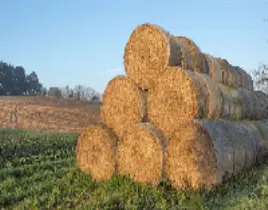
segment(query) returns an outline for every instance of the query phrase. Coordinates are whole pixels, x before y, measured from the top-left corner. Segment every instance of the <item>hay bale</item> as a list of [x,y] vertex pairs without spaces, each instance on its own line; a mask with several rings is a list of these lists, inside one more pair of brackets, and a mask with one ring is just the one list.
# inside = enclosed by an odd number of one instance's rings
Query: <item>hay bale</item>
[[242,135],[242,140],[245,146],[245,162],[244,169],[248,169],[252,167],[251,166],[257,162],[259,154],[260,154],[261,148],[262,137],[260,132],[257,127],[251,121],[245,120],[244,121],[240,121],[242,122],[238,125],[242,125],[244,129]]
[[220,58],[216,58],[221,68],[222,78],[222,84],[229,85],[229,64],[227,60],[225,59]]
[[231,140],[228,134],[218,121],[195,120],[182,123],[179,124],[177,129],[170,136],[167,143],[166,154],[166,171],[167,178],[169,178],[175,188],[191,188],[196,189],[204,187],[208,188],[215,184],[221,183],[225,177],[229,178],[233,172],[233,149]]
[[201,81],[202,81],[206,88],[206,91],[204,91],[205,98],[202,99],[206,101],[204,104],[205,104],[208,106],[206,110],[206,114],[205,116],[209,119],[211,119],[216,118],[216,119],[220,118],[220,114],[222,110],[223,99],[221,89],[220,89],[218,84],[211,80],[209,76],[204,74],[195,73],[195,76]]
[[208,106],[206,98],[207,92],[206,87],[201,80],[196,77],[196,72],[184,70],[179,67],[169,67],[157,81],[155,88],[148,92],[148,102],[147,100],[148,117],[149,121],[156,125],[161,131],[167,134],[171,132],[178,122],[185,119],[199,118],[206,115]]
[[241,76],[241,80],[242,88],[244,88],[250,91],[253,91],[253,81],[250,75],[243,69],[237,66],[235,66],[236,70],[239,71],[239,72]]
[[129,176],[137,182],[142,183],[154,185],[158,185],[163,177],[164,159],[164,152],[166,142],[165,138],[162,134],[153,124],[147,123],[140,123],[135,125],[128,128],[128,129],[120,139],[118,145],[118,173],[124,176]]
[[[185,44],[190,52],[191,53],[194,64],[194,71],[200,72],[203,73],[208,73],[208,70],[206,65],[206,61],[204,56],[199,48],[195,43],[194,41],[187,37],[183,36],[177,36],[176,39],[178,40],[182,40]],[[190,68],[189,70],[191,70]]]
[[195,66],[194,61],[195,59],[193,55],[190,51],[188,47],[183,39],[179,37],[175,37],[178,44],[180,48],[180,53],[179,57],[181,58],[180,61],[179,66],[183,68],[184,69],[192,70],[193,71],[195,70]]
[[237,122],[224,120],[194,120],[178,124],[178,128],[169,137],[166,150],[166,175],[171,181],[174,187],[179,188],[191,188],[195,189],[206,188],[210,188],[214,185],[219,184],[232,176],[253,166],[256,161],[256,158],[259,151],[259,146],[260,136],[252,126]]
[[207,61],[208,65],[208,69],[209,75],[212,79],[213,80],[218,83],[222,83],[223,82],[222,75],[222,70],[220,65],[217,59],[214,57],[208,54],[204,54],[205,58]]
[[222,98],[222,113],[221,117],[225,119],[240,119],[241,115],[241,113],[237,114],[236,112],[236,108],[239,104],[239,98],[235,98],[232,96],[235,96],[231,94],[231,89],[229,86],[221,85],[223,84],[218,84],[218,86],[221,92]]
[[242,77],[239,71],[231,65],[229,65],[229,72],[228,85],[234,88],[239,88],[243,87],[241,83],[241,77]]
[[148,89],[153,86],[155,78],[156,78],[165,70],[167,66],[178,66],[180,62],[180,49],[178,43],[175,39],[174,36],[162,28],[156,25],[148,23],[146,23],[137,26],[132,33],[125,47],[124,54],[124,62],[125,70],[128,76],[135,81],[136,84],[144,89]]
[[268,153],[268,124],[267,120],[262,120],[264,121],[248,121],[248,123],[250,123],[255,126],[261,136],[260,143],[259,141],[260,149],[260,150],[257,157],[260,162],[262,162],[265,157],[267,157]]
[[119,75],[112,79],[108,84],[105,90],[102,101],[101,113],[100,115],[101,121],[108,125],[109,127],[113,129],[118,136],[122,136],[125,129],[129,125],[135,124],[139,122],[145,121],[147,117],[146,114],[146,91],[141,90],[134,82],[127,77]]
[[171,67],[173,68],[168,68],[158,80],[154,89],[149,91],[148,100],[148,120],[153,123],[163,132],[167,135],[176,127],[178,121],[198,118],[213,119],[219,119],[219,118],[236,120],[251,119],[259,120],[268,118],[267,106],[264,106],[264,101],[268,101],[268,95],[250,91],[243,89],[237,89],[231,88],[222,84],[218,84],[214,81],[204,74],[199,73],[182,69],[178,67]]
[[98,180],[106,180],[111,178],[116,172],[116,150],[117,138],[113,131],[104,124],[98,124],[94,125],[91,125],[80,134],[77,144],[76,153],[77,166],[85,173],[90,173],[93,179]]

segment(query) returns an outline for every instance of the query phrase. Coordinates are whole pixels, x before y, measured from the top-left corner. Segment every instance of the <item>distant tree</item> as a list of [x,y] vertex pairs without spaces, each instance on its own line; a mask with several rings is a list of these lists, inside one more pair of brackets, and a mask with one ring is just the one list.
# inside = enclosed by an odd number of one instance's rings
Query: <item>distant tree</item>
[[255,90],[259,90],[264,92],[268,94],[268,64],[260,64],[257,69],[252,72],[253,81]]
[[41,94],[42,86],[39,82],[39,80],[37,74],[33,71],[31,74],[26,77],[27,83],[27,91],[29,95],[39,95]]
[[33,71],[30,75],[26,75],[25,70],[22,66],[19,66],[15,67],[2,61],[0,61],[0,95],[36,95],[41,93],[42,88],[42,84],[40,84],[37,74]]
[[55,87],[50,87],[48,91],[48,96],[62,97],[62,95],[60,89],[61,88]]

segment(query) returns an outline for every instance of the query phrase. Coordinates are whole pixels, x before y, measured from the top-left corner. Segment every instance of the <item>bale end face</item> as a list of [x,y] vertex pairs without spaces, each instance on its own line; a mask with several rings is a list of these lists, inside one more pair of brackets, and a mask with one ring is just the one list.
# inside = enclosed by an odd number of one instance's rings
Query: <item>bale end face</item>
[[197,124],[193,122],[188,122],[186,123],[181,123],[178,127],[169,138],[166,150],[166,173],[167,177],[171,180],[172,184],[175,188],[184,189],[192,189],[209,188],[216,183],[216,157],[212,143],[208,133]]
[[149,91],[148,98],[148,117],[149,121],[156,125],[167,136],[172,131],[174,127],[177,127],[177,122],[184,120],[198,118],[205,116],[207,112],[207,105],[206,107],[207,100],[206,98],[208,94],[204,82],[196,77],[195,72],[185,70],[179,67],[169,67],[158,80],[155,89]]
[[137,182],[147,184],[154,185],[158,185],[162,178],[163,172],[163,167],[164,161],[163,156],[164,138],[160,132],[150,123],[140,123],[128,129],[124,136],[119,140],[118,147],[118,174],[125,176],[129,176]]
[[96,125],[91,125],[86,129],[80,135],[77,143],[76,154],[77,165],[83,172],[91,174],[92,178],[96,180],[107,180],[111,178],[114,174],[116,170],[116,159],[115,161],[116,154],[116,150],[117,138],[111,129],[106,126],[102,124]]
[[135,124],[146,120],[146,92],[139,89],[137,85],[131,80],[126,76],[120,75],[112,79],[108,84],[105,90],[103,97],[100,117],[102,122],[112,128],[116,134],[120,137],[123,133],[126,127],[129,125]]
[[156,77],[162,73],[168,65],[175,66],[179,65],[179,48],[178,44],[174,38],[170,33],[158,26],[150,23],[146,23],[140,25],[135,28],[130,37],[126,45],[124,52],[124,62],[125,70],[128,76],[135,81],[136,84],[144,89],[149,89],[154,85],[154,81]]

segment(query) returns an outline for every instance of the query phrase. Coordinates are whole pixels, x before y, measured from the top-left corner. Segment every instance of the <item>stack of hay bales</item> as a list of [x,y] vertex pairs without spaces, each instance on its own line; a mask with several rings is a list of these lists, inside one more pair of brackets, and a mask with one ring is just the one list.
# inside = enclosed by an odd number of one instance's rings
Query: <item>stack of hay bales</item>
[[79,137],[77,147],[77,164],[83,171],[91,174],[95,180],[106,180],[117,174],[130,177],[137,182],[154,185],[158,185],[163,179],[169,179],[175,188],[207,188],[220,183],[234,175],[251,167],[268,153],[268,96],[262,92],[254,91],[252,79],[246,71],[230,64],[225,59],[219,58],[203,53],[191,39],[181,36],[175,36],[159,26],[147,23],[137,26],[131,35],[125,47],[124,60],[125,70],[128,76],[118,75],[108,83],[103,98],[101,112],[101,125],[91,125]]

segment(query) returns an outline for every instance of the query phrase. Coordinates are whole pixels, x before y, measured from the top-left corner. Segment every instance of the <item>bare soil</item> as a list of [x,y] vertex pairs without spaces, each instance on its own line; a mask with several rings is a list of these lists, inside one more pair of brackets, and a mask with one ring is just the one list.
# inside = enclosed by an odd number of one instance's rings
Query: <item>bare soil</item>
[[42,131],[60,133],[79,133],[91,124],[98,123],[99,121],[100,109],[101,103],[96,101],[90,101],[60,98],[41,96],[0,96],[0,127]]

